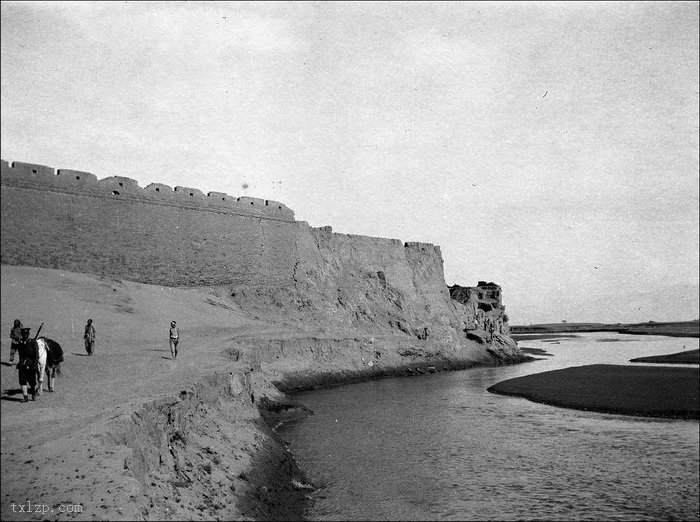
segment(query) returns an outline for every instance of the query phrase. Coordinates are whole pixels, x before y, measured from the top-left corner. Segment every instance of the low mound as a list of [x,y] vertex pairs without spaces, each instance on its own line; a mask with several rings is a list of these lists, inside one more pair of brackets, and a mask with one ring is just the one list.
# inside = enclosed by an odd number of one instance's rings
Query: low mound
[[625,415],[695,419],[699,419],[699,370],[694,368],[645,367],[613,365],[589,365],[540,373],[503,381],[488,388],[491,393],[523,397],[533,401],[561,407]]
[[664,355],[643,357],[632,359],[629,362],[652,363],[679,364],[700,364],[700,349],[684,351],[672,354]]

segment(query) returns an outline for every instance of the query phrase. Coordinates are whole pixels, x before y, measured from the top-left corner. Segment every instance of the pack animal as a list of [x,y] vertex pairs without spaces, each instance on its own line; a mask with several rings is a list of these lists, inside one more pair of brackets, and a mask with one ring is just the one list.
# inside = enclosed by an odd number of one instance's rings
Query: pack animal
[[40,337],[35,340],[37,357],[37,383],[36,385],[37,395],[41,394],[43,390],[44,375],[48,375],[48,392],[55,392],[55,381],[56,375],[61,375],[61,369],[60,365],[63,360],[63,351],[59,343],[44,337]]

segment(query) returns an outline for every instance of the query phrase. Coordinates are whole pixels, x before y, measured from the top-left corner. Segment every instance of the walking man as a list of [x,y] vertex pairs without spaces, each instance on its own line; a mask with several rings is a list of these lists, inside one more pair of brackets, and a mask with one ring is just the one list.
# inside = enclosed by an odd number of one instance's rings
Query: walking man
[[36,344],[29,339],[30,328],[21,328],[21,338],[18,347],[19,360],[17,366],[19,381],[22,390],[23,398],[22,402],[28,402],[28,388],[31,387],[32,397],[32,401],[36,400],[37,355],[36,350]]
[[177,348],[179,340],[179,330],[176,325],[176,321],[172,321],[170,325],[169,335],[170,349],[172,358],[175,359],[177,358]]
[[85,343],[85,348],[89,356],[91,356],[94,354],[95,346],[95,340],[96,334],[94,326],[92,326],[92,319],[88,319],[87,323],[85,327],[84,339]]
[[21,342],[21,334],[22,324],[19,319],[14,319],[14,325],[10,332],[11,344],[10,364],[12,365],[15,355],[19,349],[19,346]]

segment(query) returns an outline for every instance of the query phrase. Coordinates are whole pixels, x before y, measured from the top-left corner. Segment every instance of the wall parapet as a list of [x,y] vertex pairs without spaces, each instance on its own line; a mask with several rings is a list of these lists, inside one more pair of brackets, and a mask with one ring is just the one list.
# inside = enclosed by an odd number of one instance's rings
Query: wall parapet
[[198,189],[176,186],[174,189],[165,184],[153,183],[144,188],[140,187],[137,181],[127,177],[115,176],[99,179],[92,173],[68,169],[55,169],[47,166],[16,161],[11,164],[5,160],[0,160],[1,171],[0,178],[2,185],[103,198],[122,198],[129,201],[147,204],[171,206],[203,211],[244,215],[257,218],[289,222],[294,222],[294,212],[285,205],[276,201],[243,196],[237,197],[218,192],[204,193]]

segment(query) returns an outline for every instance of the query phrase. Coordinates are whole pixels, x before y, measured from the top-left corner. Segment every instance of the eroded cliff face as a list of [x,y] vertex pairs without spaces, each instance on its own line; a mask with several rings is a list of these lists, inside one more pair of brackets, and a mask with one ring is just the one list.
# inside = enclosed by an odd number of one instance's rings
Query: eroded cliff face
[[[451,345],[463,343],[469,331],[472,339],[483,344],[491,339],[490,325],[502,320],[502,309],[494,307],[487,311],[480,308],[475,301],[466,304],[451,298],[449,290],[444,281],[443,260],[439,247],[425,243],[404,243],[399,240],[333,233],[331,227],[313,228],[304,223],[298,223],[297,246],[293,286],[282,287],[248,285],[231,288],[231,295],[241,308],[267,320],[326,334],[354,336],[362,335],[395,336],[400,339],[426,341],[432,345]],[[505,334],[502,328],[496,328],[494,334]]]
[[329,226],[318,229],[300,225],[300,262],[296,272],[298,289],[308,295],[313,295],[330,305],[327,309],[328,318],[354,329],[383,332],[396,331],[423,339],[455,318],[444,281],[440,249],[430,244],[404,243],[398,240],[332,233]]

